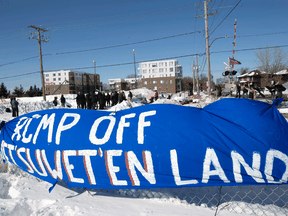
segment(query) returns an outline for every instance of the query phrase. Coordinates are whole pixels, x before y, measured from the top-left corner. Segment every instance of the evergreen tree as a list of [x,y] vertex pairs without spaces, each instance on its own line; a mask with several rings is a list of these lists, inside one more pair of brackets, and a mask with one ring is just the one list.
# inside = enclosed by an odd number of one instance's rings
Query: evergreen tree
[[7,98],[8,97],[8,93],[7,88],[4,84],[3,81],[0,86],[0,97],[4,97]]

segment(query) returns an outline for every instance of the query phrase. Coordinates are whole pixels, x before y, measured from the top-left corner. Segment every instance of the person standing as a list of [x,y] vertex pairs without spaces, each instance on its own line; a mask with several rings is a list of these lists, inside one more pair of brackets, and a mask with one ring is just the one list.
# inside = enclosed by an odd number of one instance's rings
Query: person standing
[[55,107],[56,106],[58,105],[57,97],[54,97],[53,103]]
[[78,109],[81,108],[81,99],[80,92],[78,92],[76,98],[77,107]]
[[131,91],[130,90],[128,96],[131,102],[133,95]]
[[246,99],[248,98],[248,94],[247,85],[245,85],[243,89],[243,98],[247,98]]
[[60,99],[61,103],[61,106],[64,107],[65,107],[65,103],[66,101],[64,96],[62,94]]
[[80,96],[81,101],[80,99],[81,103],[81,107],[82,109],[86,109],[86,99],[84,93],[82,92]]
[[273,102],[275,98],[275,94],[276,88],[275,82],[273,79],[271,82],[270,90],[272,98]]
[[236,98],[241,98],[240,91],[241,91],[241,87],[239,83],[237,83],[236,86],[237,90],[236,94]]
[[250,88],[248,88],[244,87],[249,91],[249,95],[248,98],[252,100],[256,99],[256,94],[255,89],[254,89],[252,84],[250,84]]
[[12,117],[18,117],[19,116],[18,109],[18,103],[15,97],[14,97],[11,102],[12,104]]
[[[158,93],[156,89],[155,93],[155,97],[154,95],[155,101],[158,99]],[[180,95],[181,97],[181,92]]]

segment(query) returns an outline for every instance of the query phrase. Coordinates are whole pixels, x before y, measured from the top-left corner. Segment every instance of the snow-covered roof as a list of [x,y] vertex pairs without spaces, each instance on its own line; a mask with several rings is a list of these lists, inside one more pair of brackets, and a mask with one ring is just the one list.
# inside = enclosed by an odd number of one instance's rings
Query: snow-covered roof
[[247,73],[243,74],[237,77],[239,78],[243,77],[252,76],[256,75],[256,73],[264,74],[267,72],[257,70],[251,71]]
[[283,69],[285,70],[282,70],[278,72],[274,73],[278,75],[288,74],[288,69]]

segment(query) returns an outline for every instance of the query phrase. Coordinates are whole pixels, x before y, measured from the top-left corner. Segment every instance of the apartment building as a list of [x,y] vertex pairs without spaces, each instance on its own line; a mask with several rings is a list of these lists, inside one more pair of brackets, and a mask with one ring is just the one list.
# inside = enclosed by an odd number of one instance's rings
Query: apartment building
[[114,91],[123,90],[130,90],[141,87],[142,86],[138,86],[141,84],[141,79],[139,78],[127,78],[123,79],[121,78],[117,78],[115,79],[109,79],[109,88]]
[[161,93],[174,93],[178,92],[182,90],[182,79],[181,79],[183,74],[181,65],[178,65],[178,61],[174,59],[174,60],[153,61],[151,62],[143,62],[139,63],[139,76],[141,79],[142,83],[142,87],[145,87],[152,90],[156,90]]
[[115,79],[109,79],[109,86],[111,90],[129,90],[137,88],[145,87],[151,90],[156,90],[160,93],[174,93],[182,91],[182,66],[178,65],[178,61],[174,59],[175,60],[169,60],[146,62],[139,62],[139,73],[137,78],[129,78],[123,79],[119,78]]
[[47,95],[56,94],[75,94],[78,92],[85,92],[83,93],[91,92],[95,91],[95,86],[96,84],[96,89],[102,89],[102,84],[100,81],[100,75],[98,74],[95,75],[93,74],[83,72],[67,70],[59,70],[61,71],[45,72],[44,71],[45,90]]

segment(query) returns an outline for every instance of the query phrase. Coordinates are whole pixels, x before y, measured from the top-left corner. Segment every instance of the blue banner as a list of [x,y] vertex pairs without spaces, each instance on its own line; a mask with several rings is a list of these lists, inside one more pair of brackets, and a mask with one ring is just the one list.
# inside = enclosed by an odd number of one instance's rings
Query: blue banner
[[20,116],[6,123],[3,127],[0,135],[2,156],[8,161],[31,174],[53,184],[59,179],[67,182],[70,187],[135,189],[142,188],[160,188],[206,186],[250,185],[259,184],[286,184],[288,176],[288,126],[287,122],[274,106],[266,103],[244,99],[222,99],[203,108],[199,108],[162,104],[148,105],[115,112],[74,109],[56,109],[39,111]]

